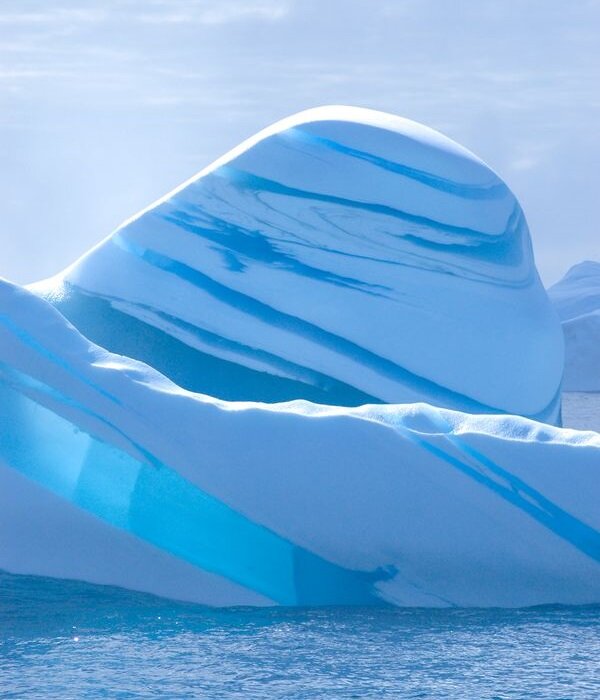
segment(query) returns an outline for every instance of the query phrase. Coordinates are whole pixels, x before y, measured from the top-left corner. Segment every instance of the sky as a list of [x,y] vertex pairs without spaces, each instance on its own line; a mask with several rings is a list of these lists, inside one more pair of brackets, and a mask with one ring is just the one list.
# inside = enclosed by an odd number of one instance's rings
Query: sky
[[0,275],[23,284],[56,274],[128,218],[256,131],[293,112],[323,104],[352,104],[392,112],[436,128],[475,152],[503,177],[519,198],[530,225],[538,268],[546,285],[555,282],[573,264],[583,259],[600,259],[600,226],[597,213],[600,195],[600,0],[243,0],[123,0],[52,2],[45,0],[0,0]]

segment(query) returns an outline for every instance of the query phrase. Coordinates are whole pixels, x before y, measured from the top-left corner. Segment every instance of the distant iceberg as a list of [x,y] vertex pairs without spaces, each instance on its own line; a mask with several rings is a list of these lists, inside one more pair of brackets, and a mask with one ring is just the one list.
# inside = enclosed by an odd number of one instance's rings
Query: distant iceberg
[[564,340],[536,271],[527,224],[517,200],[500,178],[470,152],[433,130],[389,114],[348,107],[328,107],[306,111],[282,121],[251,138],[128,222],[58,277],[31,288],[49,300],[90,339],[112,351],[145,361],[185,388],[229,400],[281,401],[300,398],[335,405],[421,401],[472,413],[510,413],[558,423]]
[[115,585],[213,605],[250,605],[391,604],[413,606],[515,606],[549,603],[588,603],[600,601],[600,434],[559,429],[516,416],[469,415],[425,405],[369,405],[357,408],[322,406],[304,401],[279,404],[231,403],[183,390],[147,366],[92,345],[48,303],[13,285],[0,283],[0,568],[13,572],[61,577]]
[[564,378],[564,391],[600,392],[600,262],[585,261],[571,268],[562,280],[549,289],[548,293],[561,319],[566,341],[566,354]]

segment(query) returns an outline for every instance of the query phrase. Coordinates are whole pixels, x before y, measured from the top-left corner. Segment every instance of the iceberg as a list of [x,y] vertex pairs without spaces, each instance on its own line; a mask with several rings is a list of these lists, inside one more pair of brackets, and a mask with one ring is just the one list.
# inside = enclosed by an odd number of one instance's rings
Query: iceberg
[[92,341],[114,352],[146,362],[184,388],[226,400],[274,402],[303,399],[322,404],[354,406],[370,403],[423,402],[477,414],[511,413],[559,424],[563,360],[563,334],[536,272],[527,223],[518,202],[504,182],[472,153],[431,129],[390,114],[349,107],[323,107],[299,113],[260,132],[124,224],[107,239],[58,276],[32,286]]
[[548,294],[556,309],[561,320],[565,337],[566,351],[565,366],[563,386],[565,391],[574,392],[600,392],[600,262],[585,261],[572,267],[562,279],[548,290]]
[[392,115],[349,107],[326,107],[296,114],[257,134],[127,222],[61,274],[25,288],[0,280],[0,570],[113,585],[210,605],[297,605],[512,606],[600,602],[600,433],[559,429],[564,351],[560,322],[538,278],[526,221],[517,200],[502,180],[474,155],[435,131]]
[[254,605],[387,604],[413,606],[516,606],[550,603],[591,603],[600,601],[600,434],[562,429],[517,416],[468,414],[420,403],[399,405],[327,406],[300,400],[283,403],[229,402],[181,388],[149,366],[92,344],[46,300],[4,281],[0,285],[0,557],[0,569],[114,585],[212,605]]

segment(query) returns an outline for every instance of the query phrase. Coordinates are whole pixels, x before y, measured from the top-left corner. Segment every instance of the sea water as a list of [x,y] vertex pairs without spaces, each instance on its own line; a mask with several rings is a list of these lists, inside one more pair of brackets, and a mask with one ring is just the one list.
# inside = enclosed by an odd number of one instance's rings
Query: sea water
[[361,698],[552,699],[600,698],[600,606],[531,608],[518,610],[353,608],[294,609],[290,608],[216,609],[164,600],[143,594],[75,582],[0,574],[0,697],[5,698],[182,698]]

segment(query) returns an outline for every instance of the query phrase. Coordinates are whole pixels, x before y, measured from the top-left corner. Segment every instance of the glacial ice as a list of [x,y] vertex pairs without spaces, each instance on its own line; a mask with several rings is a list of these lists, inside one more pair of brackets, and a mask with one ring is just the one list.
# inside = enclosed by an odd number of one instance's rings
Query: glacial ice
[[400,118],[367,110],[337,107],[302,112],[256,135],[129,221],[62,274],[26,289],[0,280],[0,570],[109,584],[212,605],[388,604],[414,606],[500,606],[600,602],[600,434],[552,427],[559,420],[563,348],[561,326],[536,273],[528,230],[519,204],[504,183],[474,155],[434,131]]
[[0,282],[0,561],[0,569],[117,585],[180,599],[219,605],[391,604],[415,606],[507,606],[552,603],[600,602],[600,434],[556,428],[518,416],[472,415],[422,404],[333,407],[300,400],[277,404],[226,401],[186,391],[145,364],[111,353],[85,339],[52,305],[21,288]]
[[535,268],[527,225],[517,200],[500,178],[470,152],[433,130],[389,114],[348,107],[326,107],[299,113],[257,134],[125,224],[61,275],[31,288],[49,300],[91,340],[112,351],[146,362],[185,388],[228,400],[282,401],[301,398],[320,403],[352,406],[380,402],[424,402],[472,413],[513,413],[555,423],[560,421],[560,386],[563,364],[563,337]]
[[576,265],[568,271],[564,278],[548,290],[548,294],[556,309],[561,320],[565,337],[566,353],[563,385],[564,391],[600,392],[600,262],[585,261]]

